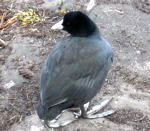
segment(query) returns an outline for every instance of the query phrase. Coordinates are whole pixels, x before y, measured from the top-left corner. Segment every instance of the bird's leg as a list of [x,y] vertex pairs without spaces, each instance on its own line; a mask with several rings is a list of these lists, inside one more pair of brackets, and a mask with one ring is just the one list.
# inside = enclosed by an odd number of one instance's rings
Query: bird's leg
[[116,111],[112,110],[110,110],[100,113],[96,113],[99,111],[107,105],[112,99],[113,98],[105,100],[100,104],[95,106],[89,111],[86,111],[84,106],[82,106],[80,107],[81,111],[81,117],[86,118],[90,118],[91,119],[104,117],[112,114]]
[[81,113],[81,117],[83,118],[87,118],[87,116],[88,116],[85,108],[83,104],[81,107],[80,105]]

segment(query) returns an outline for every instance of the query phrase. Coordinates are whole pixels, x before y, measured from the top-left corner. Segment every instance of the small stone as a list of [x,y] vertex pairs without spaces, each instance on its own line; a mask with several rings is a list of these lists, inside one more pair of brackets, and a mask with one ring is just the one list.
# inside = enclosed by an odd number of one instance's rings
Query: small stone
[[139,50],[135,52],[140,55],[142,53],[139,51]]
[[11,80],[11,81],[5,84],[4,87],[6,89],[8,89],[14,86],[15,85],[14,81]]

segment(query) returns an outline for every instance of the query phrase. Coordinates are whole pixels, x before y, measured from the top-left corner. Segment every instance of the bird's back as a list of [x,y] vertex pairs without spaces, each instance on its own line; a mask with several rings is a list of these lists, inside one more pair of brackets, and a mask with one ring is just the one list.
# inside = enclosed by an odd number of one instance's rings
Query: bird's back
[[91,37],[91,38],[69,37],[63,39],[59,42],[57,44],[54,48],[52,52],[46,61],[46,62],[43,69],[41,79],[41,104],[48,108],[65,103],[66,103],[65,109],[68,101],[68,106],[74,106],[76,107],[81,105],[84,104],[92,99],[96,94],[101,87],[106,77],[112,62],[112,56],[113,58],[112,50],[109,44],[103,39]]

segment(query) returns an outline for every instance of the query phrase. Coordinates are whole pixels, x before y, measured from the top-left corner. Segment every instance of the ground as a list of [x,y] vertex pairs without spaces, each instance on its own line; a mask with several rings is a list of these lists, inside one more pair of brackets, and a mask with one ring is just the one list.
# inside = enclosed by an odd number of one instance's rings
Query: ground
[[[150,131],[150,52],[149,54],[150,46],[150,0],[132,0],[134,1],[126,0],[98,0],[97,5],[88,14],[96,23],[100,29],[101,33],[112,45],[114,52],[114,62],[112,68],[102,89],[92,101],[91,106],[101,102],[103,99],[113,97],[112,102],[107,107],[107,109],[112,109],[116,110],[116,113],[104,118],[89,120],[80,119],[65,127],[54,129],[54,131],[112,131]],[[45,7],[40,0],[33,1],[31,2],[27,0],[22,0],[11,1],[3,0],[0,4],[0,15],[3,15],[5,11],[11,16],[18,10],[24,11],[31,8],[37,11],[39,15],[49,17],[44,23],[39,23],[25,27],[22,26],[18,23],[9,27],[0,30],[1,39],[5,41],[8,45],[0,48],[0,114],[0,130],[17,131],[42,131],[53,130],[51,129],[45,129],[42,125],[35,112],[36,105],[39,99],[39,81],[41,68],[44,61],[58,39],[68,34],[61,31],[51,31],[51,26],[59,21],[62,17],[62,15],[56,13],[55,8],[49,7]],[[87,3],[87,0],[79,1],[68,0],[59,6],[71,10],[84,9],[85,7],[84,3]],[[16,84],[10,88],[6,88],[6,84],[10,82],[11,80]]]

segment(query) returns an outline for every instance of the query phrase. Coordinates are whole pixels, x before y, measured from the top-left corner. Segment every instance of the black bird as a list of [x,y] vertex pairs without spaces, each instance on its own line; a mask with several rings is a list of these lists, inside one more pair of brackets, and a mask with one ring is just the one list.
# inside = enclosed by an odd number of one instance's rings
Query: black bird
[[[109,70],[113,61],[113,54],[112,49],[108,42],[101,36],[98,28],[94,22],[85,14],[79,11],[73,11],[75,12],[70,12],[65,15],[62,23],[63,30],[67,31],[71,35],[61,39],[55,46],[50,54],[47,59],[43,67],[41,78],[40,91],[40,102],[37,108],[37,112],[40,119],[47,120],[52,120],[56,118],[63,110],[74,107],[78,107],[82,110],[81,116],[86,118],[90,118],[87,113],[83,105],[91,100],[100,90],[103,84]],[[95,118],[97,117],[90,117]]]

